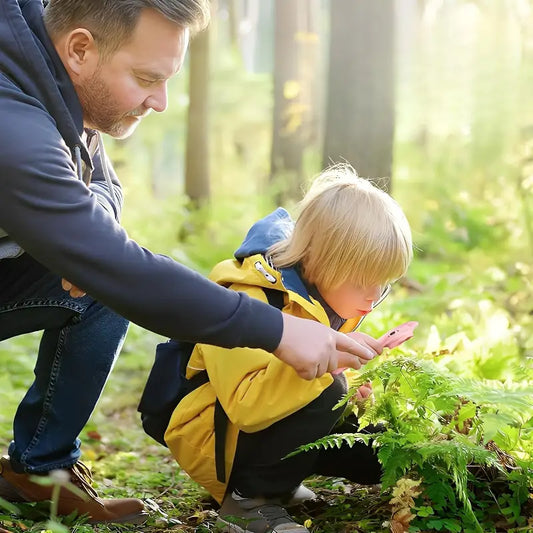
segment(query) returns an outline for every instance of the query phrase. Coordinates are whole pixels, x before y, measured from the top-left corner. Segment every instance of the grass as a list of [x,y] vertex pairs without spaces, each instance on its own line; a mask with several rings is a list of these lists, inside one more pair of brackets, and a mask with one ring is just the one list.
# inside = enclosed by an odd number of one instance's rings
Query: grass
[[[121,525],[91,525],[84,523],[83,519],[61,518],[62,524],[74,532],[82,533],[95,532],[141,531],[150,533],[170,531],[174,532],[215,531],[217,503],[181,470],[165,448],[157,444],[143,433],[136,408],[151,362],[155,345],[161,338],[132,325],[127,341],[95,412],[81,435],[83,456],[82,460],[92,469],[96,487],[102,497],[138,497],[146,501],[151,513],[149,520],[143,526]],[[303,522],[311,523],[313,531],[333,532],[348,531],[384,531],[381,525],[388,516],[387,500],[372,488],[359,486],[338,479],[315,477],[306,483],[319,494],[319,500],[293,509],[294,516]],[[1,380],[10,387],[2,387],[2,399],[9,400],[0,407],[0,446],[5,450],[11,437],[11,417],[31,378],[31,370],[39,338],[34,334],[3,342],[0,346],[0,361],[8,370]],[[34,532],[53,531],[54,524],[47,524],[50,509],[48,504],[17,504],[20,514],[0,514],[0,527],[11,532]]]
[[[419,224],[417,256],[410,270],[414,288],[420,285],[421,292],[400,288],[365,321],[364,331],[376,337],[395,324],[414,319],[420,322],[416,335],[409,343],[409,349],[418,354],[436,352],[457,334],[465,334],[472,340],[469,350],[463,350],[459,361],[454,354],[449,356],[451,368],[458,372],[477,372],[481,376],[504,380],[511,376],[517,360],[524,362],[531,351],[532,316],[529,311],[532,291],[527,245],[518,246],[520,239],[502,237],[497,243],[490,240],[473,244],[470,239],[454,239],[442,221],[456,214],[448,208],[445,195],[442,208],[432,211],[424,223]],[[68,530],[79,533],[128,531],[159,532],[216,531],[216,503],[178,467],[166,448],[158,445],[143,433],[136,408],[153,359],[156,345],[162,338],[132,325],[124,347],[93,416],[82,433],[82,459],[93,471],[97,489],[103,497],[136,497],[144,499],[152,511],[148,522],[141,526],[99,525],[91,526],[79,518],[65,517],[59,522],[49,523],[50,509],[47,505],[20,504],[17,515],[12,508],[0,509],[0,533],[46,532],[63,533]],[[293,509],[292,515],[314,533],[362,532],[367,533],[389,531],[390,508],[388,495],[338,479],[316,477],[305,481],[319,495],[318,501]],[[0,343],[0,366],[5,370],[0,376],[0,449],[6,450],[11,437],[11,422],[17,406],[31,382],[39,334],[30,334]],[[461,211],[465,216],[453,220],[455,227],[462,223],[468,236],[477,236],[485,216],[465,205]],[[213,248],[210,233],[205,239],[194,243],[198,253],[211,257]],[[520,226],[510,218],[507,224],[509,234]],[[229,250],[233,244],[224,241]]]
[[[216,504],[209,494],[190,479],[173,460],[167,449],[157,444],[143,433],[136,407],[153,359],[155,345],[162,339],[158,336],[132,325],[124,347],[93,416],[81,434],[83,461],[92,469],[97,489],[102,497],[136,497],[144,499],[151,511],[149,520],[143,526],[121,525],[88,525],[82,518],[62,517],[60,522],[49,522],[50,508],[45,504],[21,504],[16,515],[8,509],[0,516],[0,528],[13,533],[36,532],[63,533],[68,530],[79,533],[102,532],[199,532],[216,531]],[[502,313],[504,304],[508,305],[509,287],[490,287],[493,309],[476,316],[479,296],[484,294],[480,287],[474,285],[464,290],[462,303],[452,302],[445,296],[454,293],[456,281],[440,263],[433,265],[417,263],[412,273],[424,282],[425,289],[420,293],[409,292],[404,288],[397,289],[391,300],[378,308],[365,326],[370,334],[376,335],[391,324],[414,318],[422,323],[414,338],[409,341],[409,349],[421,354],[429,348],[436,327],[445,337],[460,329],[470,334],[471,328],[488,337],[495,324],[490,318]],[[318,500],[295,508],[291,512],[300,523],[305,523],[313,533],[370,532],[382,533],[389,530],[390,509],[389,504],[390,495],[380,493],[376,487],[363,487],[335,478],[313,477],[305,483],[318,494]],[[0,378],[0,446],[5,449],[11,437],[11,420],[17,406],[30,382],[39,336],[32,334],[0,343],[0,364],[7,370]],[[511,322],[503,328],[509,332],[524,328],[523,334],[517,336],[516,345],[528,342],[525,333],[532,323],[520,313],[516,320],[509,314]],[[527,283],[520,283],[515,293],[526,290]],[[480,277],[477,282],[485,285],[488,281]]]
[[[413,353],[429,353],[440,348],[457,333],[462,332],[473,340],[468,354],[464,349],[460,361],[453,362],[455,355],[449,356],[457,372],[475,371],[495,379],[506,379],[517,358],[523,361],[531,349],[532,317],[527,311],[532,292],[530,271],[520,259],[525,252],[513,253],[498,247],[452,249],[436,225],[429,229],[423,251],[419,251],[410,271],[413,281],[420,285],[421,293],[401,287],[365,321],[364,331],[375,336],[403,321],[415,319],[421,322],[415,336],[408,344]],[[150,519],[143,526],[89,525],[79,518],[63,517],[60,522],[49,523],[50,509],[48,505],[19,504],[19,513],[0,507],[0,533],[46,532],[63,533],[68,530],[79,533],[128,531],[159,532],[216,531],[216,502],[183,472],[171,457],[167,449],[157,444],[143,433],[136,408],[154,356],[155,346],[163,338],[132,325],[124,347],[92,418],[82,432],[82,460],[93,470],[96,486],[102,497],[138,497],[146,501],[151,510]],[[339,479],[317,477],[305,481],[319,496],[318,501],[292,509],[293,516],[315,533],[363,532],[368,533],[389,531],[390,508],[388,502],[390,496],[381,494],[373,488],[358,486]],[[39,335],[31,334],[0,342],[0,366],[5,370],[0,376],[0,449],[6,450],[11,437],[11,422],[17,406],[31,382]],[[451,257],[458,263],[450,267]]]

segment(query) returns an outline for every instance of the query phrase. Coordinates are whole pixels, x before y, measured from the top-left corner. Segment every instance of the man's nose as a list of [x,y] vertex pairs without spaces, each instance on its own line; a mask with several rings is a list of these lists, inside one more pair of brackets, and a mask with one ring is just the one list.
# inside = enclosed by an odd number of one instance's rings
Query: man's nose
[[162,112],[166,109],[168,104],[167,89],[167,82],[160,84],[145,101],[145,106],[152,109],[157,112]]

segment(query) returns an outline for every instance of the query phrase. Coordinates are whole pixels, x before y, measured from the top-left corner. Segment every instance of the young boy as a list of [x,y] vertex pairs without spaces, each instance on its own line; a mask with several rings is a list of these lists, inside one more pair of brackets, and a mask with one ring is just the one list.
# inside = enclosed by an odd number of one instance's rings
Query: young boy
[[[341,476],[360,484],[379,483],[381,470],[374,451],[364,444],[302,453],[288,459],[282,459],[300,445],[312,442],[333,432],[357,431],[357,424],[333,430],[343,411],[332,409],[347,390],[344,374],[326,374],[311,381],[302,380],[292,368],[265,351],[245,348],[226,349],[198,343],[193,350],[187,369],[188,378],[206,369],[210,380],[184,397],[175,410],[165,435],[167,445],[181,466],[221,504],[218,522],[223,531],[304,533],[309,531],[290,517],[283,507],[313,496],[300,482],[312,474]],[[301,211],[294,224],[284,209],[278,209],[252,227],[233,259],[218,264],[211,273],[211,280],[264,301],[269,293],[277,292],[284,312],[321,322],[350,335],[381,354],[381,345],[369,335],[353,332],[365,315],[369,313],[388,291],[389,284],[405,274],[412,257],[412,243],[409,225],[399,205],[388,195],[357,175],[350,166],[340,165],[326,170],[314,182],[301,204]],[[230,477],[222,482],[217,478],[215,416],[218,402],[227,416],[223,466]]]

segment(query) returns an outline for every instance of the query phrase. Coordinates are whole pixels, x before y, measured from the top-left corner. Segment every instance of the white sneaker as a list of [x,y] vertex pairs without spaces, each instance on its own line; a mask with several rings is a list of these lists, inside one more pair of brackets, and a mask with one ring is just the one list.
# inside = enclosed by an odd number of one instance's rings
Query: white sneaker
[[316,493],[302,484],[300,484],[297,488],[292,491],[289,496],[288,499],[284,498],[282,499],[282,503],[287,507],[295,506],[301,504],[306,501],[312,501],[317,499]]
[[278,504],[279,500],[269,500],[262,498],[245,498],[234,492],[225,497],[219,512],[219,517],[217,523],[220,531],[234,533],[310,533],[306,527],[295,522],[283,507]]

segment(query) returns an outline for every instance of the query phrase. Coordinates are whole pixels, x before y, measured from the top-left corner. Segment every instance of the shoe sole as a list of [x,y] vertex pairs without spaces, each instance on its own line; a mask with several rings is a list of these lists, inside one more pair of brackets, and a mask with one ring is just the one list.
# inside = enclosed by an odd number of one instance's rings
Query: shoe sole
[[89,520],[89,524],[114,524],[112,523],[121,524],[134,524],[138,525],[146,522],[150,515],[145,512],[140,512],[112,520]]
[[[28,500],[23,496],[6,480],[0,476],[0,498],[11,503],[19,503],[28,502]],[[145,512],[141,512],[139,513],[131,514],[112,521],[97,521],[99,520],[89,521],[90,524],[103,523],[120,523],[143,524],[149,518],[149,514]]]
[[216,531],[222,533],[253,533],[248,530],[241,527],[231,522],[228,522],[219,517],[216,523]]
[[[254,533],[254,531],[248,529],[244,529],[238,525],[231,522],[227,522],[219,517],[215,525],[215,531],[222,533]],[[306,529],[301,529],[300,532],[309,531]],[[271,532],[271,529],[267,530]]]
[[7,481],[7,480],[0,476],[0,498],[12,503],[19,503],[28,501]]

